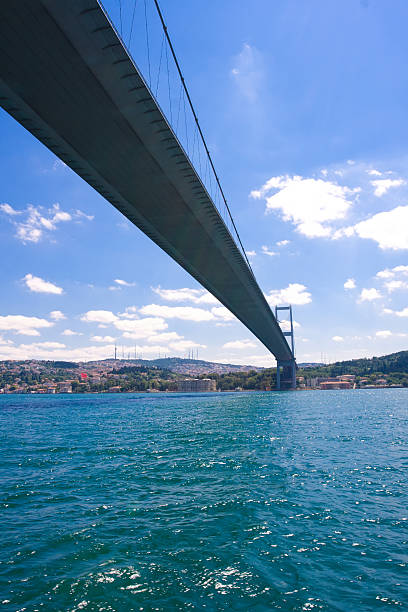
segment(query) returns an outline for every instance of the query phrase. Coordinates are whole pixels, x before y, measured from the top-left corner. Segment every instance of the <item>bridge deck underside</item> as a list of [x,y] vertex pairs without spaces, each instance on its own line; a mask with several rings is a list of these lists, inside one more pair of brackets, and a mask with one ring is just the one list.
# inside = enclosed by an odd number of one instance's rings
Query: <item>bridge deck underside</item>
[[292,359],[290,349],[263,294],[206,190],[129,55],[96,0],[72,0],[65,2],[50,0],[18,0],[0,3],[0,105],[163,249],[217,298],[280,360]]

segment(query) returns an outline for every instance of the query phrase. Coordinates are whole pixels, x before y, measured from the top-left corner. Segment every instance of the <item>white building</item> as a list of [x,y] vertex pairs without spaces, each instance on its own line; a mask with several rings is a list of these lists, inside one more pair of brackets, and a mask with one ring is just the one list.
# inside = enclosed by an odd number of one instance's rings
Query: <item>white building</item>
[[212,379],[204,378],[206,379],[186,379],[178,382],[177,389],[180,392],[209,392],[216,391],[216,381]]

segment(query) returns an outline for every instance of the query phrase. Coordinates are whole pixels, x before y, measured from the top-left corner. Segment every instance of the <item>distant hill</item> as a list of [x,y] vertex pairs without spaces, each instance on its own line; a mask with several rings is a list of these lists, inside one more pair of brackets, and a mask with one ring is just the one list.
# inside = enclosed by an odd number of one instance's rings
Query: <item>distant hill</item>
[[162,369],[169,370],[176,373],[189,375],[193,376],[208,373],[216,373],[221,374],[233,372],[246,372],[253,371],[260,372],[265,368],[247,365],[226,364],[201,360],[172,357],[168,358],[162,358],[150,360],[138,359],[126,359],[108,360],[88,362],[89,366],[105,363],[111,365],[112,368],[119,368],[125,365],[141,365],[149,367],[156,367]]
[[316,367],[325,366],[325,364],[321,362],[303,362],[297,364],[299,368],[311,368]]
[[[264,373],[270,369],[249,365],[229,364],[174,357],[148,360],[142,359],[109,359],[86,362],[78,362],[31,360],[20,361],[8,360],[0,361],[0,371],[10,370],[16,372],[19,366],[27,367],[31,364],[42,369],[56,369],[69,371],[81,369],[85,371],[100,367],[116,370],[126,367],[138,366],[172,372],[179,375],[198,376],[205,374],[215,374],[219,375],[251,372]],[[337,376],[345,374],[354,374],[358,376],[366,376],[377,373],[387,374],[400,373],[408,374],[408,350],[377,357],[344,361],[326,365],[312,362],[298,364],[298,374],[304,373],[306,377],[317,376]]]
[[353,374],[359,376],[364,376],[376,373],[388,374],[397,373],[408,373],[408,351],[400,351],[400,352],[378,357],[360,359],[338,362],[332,364],[315,367],[307,366],[307,375],[310,376],[314,374],[319,375],[336,376],[346,374]]
[[[176,391],[180,380],[189,377],[211,378],[216,381],[216,388],[223,391],[240,390],[269,390],[275,388],[276,368],[262,368],[245,365],[226,364],[181,358],[165,358],[153,360],[111,359],[80,363],[61,361],[33,360],[16,361],[12,360],[0,361],[0,393],[42,393],[133,392]],[[348,374],[355,374],[357,386],[374,387],[379,384],[390,387],[408,387],[408,351],[402,351],[397,353],[369,359],[358,359],[325,365],[304,364],[303,368],[299,366],[298,375],[308,379],[316,377],[322,379]]]

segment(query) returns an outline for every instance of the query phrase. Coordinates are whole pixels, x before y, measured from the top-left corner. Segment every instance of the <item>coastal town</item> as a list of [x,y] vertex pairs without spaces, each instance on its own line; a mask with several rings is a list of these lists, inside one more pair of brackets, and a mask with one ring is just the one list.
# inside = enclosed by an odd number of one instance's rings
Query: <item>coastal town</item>
[[[276,380],[276,368],[257,368],[249,366],[241,366],[183,359],[168,359],[148,361],[119,359],[110,359],[92,362],[79,362],[27,360],[23,361],[0,361],[0,394],[43,394],[155,392],[204,392],[227,391],[274,391]],[[372,372],[366,363],[363,369],[359,360],[330,365],[308,364],[300,365],[296,381],[298,390],[382,389],[408,387],[408,374],[404,364],[408,351],[400,352],[395,366],[381,365],[376,363]],[[354,368],[356,373],[337,373],[338,369],[349,370]],[[355,364],[350,366],[340,366],[343,364]]]

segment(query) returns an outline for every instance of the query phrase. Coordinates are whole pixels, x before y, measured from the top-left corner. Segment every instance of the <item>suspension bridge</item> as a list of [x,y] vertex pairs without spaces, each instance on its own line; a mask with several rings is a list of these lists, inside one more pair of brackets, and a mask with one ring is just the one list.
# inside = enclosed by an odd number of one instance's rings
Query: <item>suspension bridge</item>
[[[0,105],[12,116],[176,261],[243,323],[275,357],[292,387],[296,385],[296,367],[293,348],[293,330],[283,333],[253,274],[196,115],[158,4],[154,0],[163,30],[157,81],[152,79],[150,57],[148,64],[148,83],[129,52],[127,46],[98,0],[72,0],[68,2],[51,0],[5,0],[0,3]],[[161,67],[166,65],[170,107],[166,114],[156,98],[164,79],[160,80]],[[168,72],[170,55],[179,79],[179,102],[172,105]],[[188,140],[186,105],[189,110],[193,136]],[[180,137],[180,117],[184,112],[185,138]],[[285,339],[292,331],[292,347]]]

